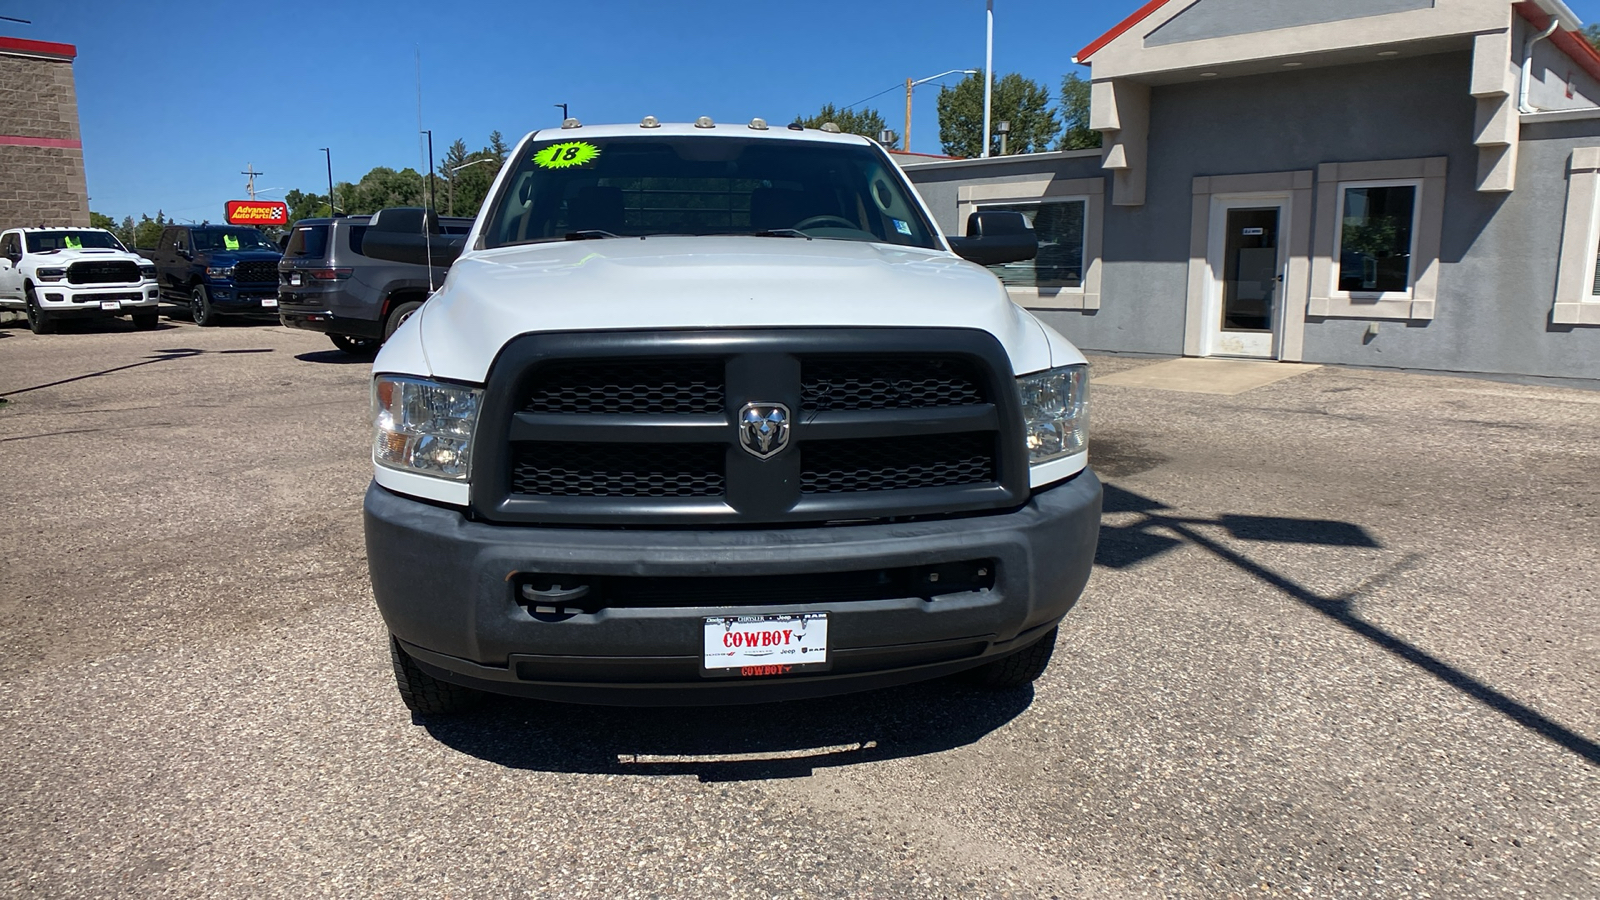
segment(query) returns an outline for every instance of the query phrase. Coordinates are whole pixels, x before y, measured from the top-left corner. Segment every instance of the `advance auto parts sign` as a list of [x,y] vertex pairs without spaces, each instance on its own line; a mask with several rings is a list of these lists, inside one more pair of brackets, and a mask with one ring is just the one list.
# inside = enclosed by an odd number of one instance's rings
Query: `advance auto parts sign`
[[226,220],[229,224],[240,225],[288,225],[288,208],[284,202],[240,200],[233,200],[226,203]]

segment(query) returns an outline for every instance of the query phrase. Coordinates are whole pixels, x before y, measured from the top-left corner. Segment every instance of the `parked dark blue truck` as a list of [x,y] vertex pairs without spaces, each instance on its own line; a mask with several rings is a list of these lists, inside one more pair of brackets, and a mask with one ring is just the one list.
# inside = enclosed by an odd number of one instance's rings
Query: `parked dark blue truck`
[[282,256],[275,243],[258,230],[244,226],[218,225],[169,225],[163,231],[156,247],[138,251],[156,265],[162,300],[185,308],[196,324],[205,327],[218,324],[220,316],[245,315],[277,315],[278,263]]

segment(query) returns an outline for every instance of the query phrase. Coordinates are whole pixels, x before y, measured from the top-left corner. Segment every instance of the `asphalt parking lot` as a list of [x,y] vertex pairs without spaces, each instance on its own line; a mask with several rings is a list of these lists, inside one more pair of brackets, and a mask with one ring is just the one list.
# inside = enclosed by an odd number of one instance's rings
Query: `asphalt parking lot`
[[[11,896],[777,897],[1466,896],[1597,897],[1600,881],[1600,393],[1326,367],[1232,397],[1105,386],[1094,391],[1092,458],[1109,491],[1100,557],[1085,597],[1064,624],[1051,670],[1030,690],[991,696],[941,682],[839,699],[734,709],[620,710],[500,700],[462,720],[414,722],[399,701],[366,578],[359,500],[368,480],[367,369],[317,336],[251,323],[206,330],[166,320],[152,333],[122,323],[44,337],[0,326],[0,463],[6,527],[0,531],[0,888]],[[1097,376],[1153,361],[1099,357]]]

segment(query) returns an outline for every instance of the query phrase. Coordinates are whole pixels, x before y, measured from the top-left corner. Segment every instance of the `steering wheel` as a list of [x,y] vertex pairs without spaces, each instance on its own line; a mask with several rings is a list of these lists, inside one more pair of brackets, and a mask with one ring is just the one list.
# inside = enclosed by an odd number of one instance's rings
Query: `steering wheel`
[[796,230],[806,230],[807,228],[834,225],[857,231],[861,230],[857,224],[838,216],[825,214],[809,217],[791,226]]

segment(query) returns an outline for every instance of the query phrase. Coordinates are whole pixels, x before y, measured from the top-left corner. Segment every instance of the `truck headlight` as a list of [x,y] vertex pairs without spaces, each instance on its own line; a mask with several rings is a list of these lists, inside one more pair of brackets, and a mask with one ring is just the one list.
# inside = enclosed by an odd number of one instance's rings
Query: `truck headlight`
[[206,277],[222,279],[232,279],[234,272],[233,267],[228,266],[224,267],[206,267]]
[[1019,377],[1018,384],[1024,421],[1024,435],[1031,466],[1086,452],[1088,431],[1088,371],[1086,365],[1074,365]]
[[152,280],[157,279],[157,268],[153,265],[140,265],[139,270],[143,279]]
[[60,281],[66,277],[66,268],[57,268],[43,267],[36,270],[35,274],[39,281],[44,282],[56,282]]
[[412,377],[380,375],[374,379],[372,410],[375,434],[373,452],[374,463],[385,467],[455,481],[465,481],[469,478],[472,440],[483,390]]

